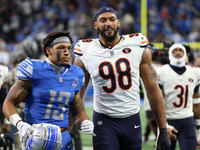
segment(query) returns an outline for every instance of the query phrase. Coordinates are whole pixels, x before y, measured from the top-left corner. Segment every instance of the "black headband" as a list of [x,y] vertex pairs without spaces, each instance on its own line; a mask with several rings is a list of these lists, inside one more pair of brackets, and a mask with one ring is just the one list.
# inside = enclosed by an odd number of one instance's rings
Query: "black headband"
[[103,13],[108,12],[114,13],[117,18],[118,18],[118,14],[113,8],[109,7],[103,7],[101,8],[95,13],[94,18],[94,22],[96,22],[98,17]]

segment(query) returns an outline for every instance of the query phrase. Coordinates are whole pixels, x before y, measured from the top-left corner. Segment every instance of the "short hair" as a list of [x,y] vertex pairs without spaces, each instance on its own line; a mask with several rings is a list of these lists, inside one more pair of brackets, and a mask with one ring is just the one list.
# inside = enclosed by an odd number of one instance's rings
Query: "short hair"
[[73,40],[70,34],[70,31],[54,31],[49,33],[48,33],[46,37],[42,40],[42,50],[46,57],[47,56],[48,58],[48,54],[46,52],[46,48],[49,47],[50,43],[54,40],[59,37],[65,36],[69,38],[72,45],[73,41]]

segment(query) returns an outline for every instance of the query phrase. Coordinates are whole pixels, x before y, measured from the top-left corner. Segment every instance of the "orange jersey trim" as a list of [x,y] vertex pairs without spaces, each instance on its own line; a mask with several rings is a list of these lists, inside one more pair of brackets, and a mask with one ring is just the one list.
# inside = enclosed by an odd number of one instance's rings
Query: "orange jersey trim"
[[142,41],[141,44],[143,44],[147,43],[147,41]]
[[81,52],[81,49],[75,48],[73,49],[80,52]]

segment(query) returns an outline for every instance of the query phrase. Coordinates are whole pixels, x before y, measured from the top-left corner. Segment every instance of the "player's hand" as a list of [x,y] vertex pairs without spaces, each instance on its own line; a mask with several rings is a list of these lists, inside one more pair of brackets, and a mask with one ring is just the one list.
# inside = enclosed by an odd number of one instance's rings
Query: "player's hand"
[[178,132],[179,131],[175,128],[173,128],[175,127],[167,124],[167,128],[169,136],[171,140],[176,140],[177,138],[176,132],[177,134]]
[[90,134],[94,136],[95,135],[93,131],[94,129],[94,125],[92,121],[88,120],[84,120],[81,124],[81,128],[82,132],[86,134]]
[[160,129],[160,134],[159,134],[157,142],[157,146],[156,150],[169,150],[170,148],[171,142],[169,137],[167,128],[162,128],[164,129]]
[[197,129],[197,144],[196,148],[199,149],[200,147],[200,129]]
[[20,138],[21,143],[23,138],[23,137],[28,129],[31,128],[31,125],[25,122],[21,121],[17,124],[17,128],[19,132]]

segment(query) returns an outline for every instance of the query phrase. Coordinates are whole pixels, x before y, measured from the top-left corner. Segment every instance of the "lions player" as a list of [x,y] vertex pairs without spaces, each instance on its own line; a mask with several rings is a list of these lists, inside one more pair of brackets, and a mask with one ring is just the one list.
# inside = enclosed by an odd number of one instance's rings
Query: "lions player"
[[169,148],[170,142],[166,127],[166,118],[165,109],[161,93],[157,84],[156,73],[151,63],[151,55],[149,49],[147,48],[148,42],[147,38],[140,33],[125,35],[120,36],[118,31],[120,24],[117,12],[113,9],[109,7],[102,7],[94,14],[94,26],[100,38],[96,39],[80,40],[75,46],[74,53],[78,56],[75,60],[75,65],[82,67],[85,72],[86,80],[85,87],[81,89],[82,100],[91,76],[94,92],[94,106],[93,121],[95,126],[94,130],[97,136],[93,137],[93,144],[94,150],[141,150],[142,144],[142,135],[141,130],[142,130],[139,111],[140,109],[139,80],[140,74],[144,82],[151,107],[160,129],[160,135],[158,141],[158,149],[161,150]]
[[[181,150],[195,150],[196,146],[199,146],[200,142],[200,100],[197,87],[200,76],[200,69],[198,68],[185,65],[186,55],[186,51],[185,47],[181,44],[176,43],[171,46],[169,50],[169,56],[170,64],[165,65],[161,67],[156,68],[158,79],[162,92],[164,96],[164,100],[166,108],[166,115],[168,124],[177,129],[179,133],[173,133],[177,135],[177,137]],[[176,139],[171,139],[171,150],[175,150],[176,146]],[[198,130],[197,139],[196,137],[196,133],[195,126]],[[197,119],[195,124],[194,116]]]
[[[71,56],[72,39],[68,31],[64,32],[56,31],[48,34],[42,41],[44,54],[48,57],[47,61],[41,60],[35,60],[27,58],[22,62],[18,65],[17,71],[17,75],[18,79],[12,87],[9,92],[6,98],[3,106],[3,110],[6,117],[12,124],[16,126],[19,131],[20,137],[22,141],[25,135],[25,131],[30,130],[32,124],[42,124],[40,123],[54,124],[48,129],[50,130],[54,129],[54,125],[59,126],[62,133],[62,145],[61,150],[72,150],[73,148],[72,141],[70,135],[67,130],[68,126],[68,119],[69,115],[68,112],[70,107],[71,114],[74,118],[77,125],[84,133],[88,134],[92,134],[94,128],[93,124],[89,119],[84,109],[84,105],[80,98],[80,93],[79,91],[84,84],[84,74],[83,70],[79,67],[69,64]],[[25,116],[24,118],[26,122],[23,122],[17,113],[15,106],[23,100],[24,98],[25,100],[24,110]],[[35,147],[39,145],[30,140],[33,143],[28,143],[28,145],[35,144]],[[59,140],[58,136],[52,135],[48,136],[54,136],[55,140]],[[44,125],[48,127],[52,125]],[[22,142],[22,145],[27,143]],[[47,145],[53,145],[52,143]],[[34,146],[30,148],[34,148]]]

